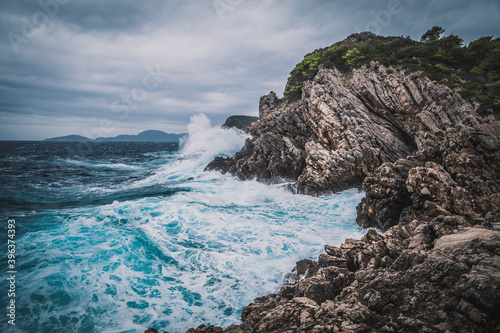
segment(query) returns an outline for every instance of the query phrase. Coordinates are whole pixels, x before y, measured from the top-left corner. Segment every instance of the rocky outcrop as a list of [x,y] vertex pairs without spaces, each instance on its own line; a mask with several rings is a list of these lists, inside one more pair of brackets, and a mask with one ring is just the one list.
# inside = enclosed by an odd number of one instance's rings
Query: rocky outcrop
[[363,226],[374,226],[384,229],[396,224],[407,216],[419,216],[428,220],[441,215],[460,215],[476,223],[494,223],[500,221],[500,143],[500,123],[492,115],[484,119],[470,116],[456,126],[433,132],[429,131],[425,135],[425,145],[414,154],[393,163],[385,163],[365,179],[363,186],[367,195],[358,207],[358,223]]
[[493,114],[483,119],[475,112],[478,106],[463,100],[459,93],[416,73],[406,74],[403,69],[390,74],[378,63],[372,62],[370,67],[363,67],[347,73],[321,68],[313,81],[304,82],[301,101],[289,104],[283,102],[269,109],[276,97],[274,93],[261,98],[261,119],[246,129],[253,137],[247,140],[243,149],[232,158],[217,157],[207,168],[233,173],[243,179],[256,178],[263,181],[273,182],[287,180],[295,181],[298,192],[312,194],[330,193],[362,184],[368,196],[359,207],[358,224],[365,226],[374,226],[385,229],[397,223],[404,208],[410,206],[418,210],[432,205],[435,215],[443,211],[473,218],[483,218],[491,222],[498,218],[500,202],[499,166],[500,124]]
[[274,110],[279,103],[280,102],[275,92],[271,91],[269,94],[261,97],[259,103],[259,117],[262,118],[266,117],[266,116]]
[[[283,287],[278,293],[259,298],[243,309],[242,324],[229,327],[223,332],[399,332],[499,332],[500,325],[500,232],[471,226],[460,216],[439,216],[428,222],[417,220],[391,227],[383,235],[370,228],[361,240],[348,239],[339,247],[325,246],[326,253],[319,257],[320,270],[314,276]],[[208,332],[206,326],[189,332]]]
[[319,256],[316,267],[309,259],[298,263],[297,271],[308,272],[304,278],[292,279],[275,294],[259,298],[243,309],[242,324],[229,327],[223,332],[500,332],[500,232],[493,229],[500,221],[500,123],[494,114],[480,116],[475,112],[479,105],[463,100],[459,93],[416,73],[408,74],[402,68],[389,75],[383,66],[374,63],[347,73],[320,68],[314,80],[303,83],[301,100],[290,104],[282,103],[263,113],[261,119],[247,129],[253,136],[233,159],[217,158],[208,167],[237,175],[243,179],[255,177],[264,181],[294,180],[300,193],[319,194],[362,185],[366,195],[357,208],[357,223],[364,227],[376,227],[384,233],[369,229],[361,240],[348,239],[339,247],[325,246],[325,253]]
[[299,193],[319,194],[335,191],[362,184],[363,179],[383,163],[396,161],[409,155],[423,147],[428,147],[428,133],[437,133],[455,127],[469,117],[475,117],[474,106],[466,102],[456,93],[445,86],[437,85],[427,78],[414,74],[406,75],[403,69],[393,74],[387,74],[385,68],[373,61],[370,68],[364,67],[347,73],[321,68],[313,81],[304,82],[301,101],[290,104],[284,102],[275,105],[276,97],[273,93],[261,98],[260,109],[261,119],[247,130],[253,137],[247,141],[245,147],[231,159],[218,158],[207,167],[232,173],[243,179],[256,178],[265,181],[281,181],[285,179],[296,181]]

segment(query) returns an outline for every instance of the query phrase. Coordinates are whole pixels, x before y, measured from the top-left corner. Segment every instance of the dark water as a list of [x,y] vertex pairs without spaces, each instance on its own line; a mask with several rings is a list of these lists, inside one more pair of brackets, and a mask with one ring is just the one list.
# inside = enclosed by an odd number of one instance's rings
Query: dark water
[[[146,178],[154,172],[155,168],[163,165],[170,159],[168,153],[177,151],[180,146],[176,143],[153,142],[149,143],[129,142],[87,143],[55,142],[10,142],[0,141],[0,189],[0,216],[49,209],[60,209],[73,207],[111,203],[115,200],[132,200],[140,197],[170,195],[173,190],[161,184],[155,184],[149,187],[142,187],[141,191],[120,189],[135,181]],[[109,194],[101,191],[103,189],[117,189]]]

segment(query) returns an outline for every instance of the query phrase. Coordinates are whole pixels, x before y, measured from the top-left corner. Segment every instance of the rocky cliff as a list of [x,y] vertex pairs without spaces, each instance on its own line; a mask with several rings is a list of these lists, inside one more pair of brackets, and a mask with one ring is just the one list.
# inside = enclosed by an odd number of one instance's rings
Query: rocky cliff
[[[383,37],[363,33],[307,55],[292,72],[282,101],[272,92],[259,100],[259,121],[244,129],[253,135],[233,158],[216,158],[206,168],[231,173],[242,179],[256,178],[265,182],[291,181],[296,192],[317,195],[361,186],[367,195],[357,207],[357,223],[369,229],[361,240],[348,239],[339,247],[327,246],[316,262],[304,260],[298,263],[297,268],[309,272],[308,277],[284,286],[276,293],[259,298],[243,309],[242,323],[225,329],[203,325],[188,332],[500,332],[500,125],[495,84],[478,84],[482,78],[477,76],[482,68],[488,68],[494,74],[487,76],[492,83],[499,79],[500,54],[490,52],[500,41],[485,37],[463,49],[459,38],[454,35],[425,44],[398,37]],[[389,68],[374,59],[394,59],[401,67]],[[484,45],[485,52],[478,52],[478,44]],[[474,87],[481,87],[474,99]],[[463,67],[453,69],[451,63]],[[447,54],[446,60],[439,55]]]
[[[480,117],[476,112],[478,105],[465,101],[458,92],[416,73],[406,74],[403,69],[388,74],[386,68],[373,61],[370,65],[344,73],[334,69],[320,68],[314,80],[305,82],[300,100],[293,103],[263,103],[262,100],[277,100],[274,93],[261,99],[261,119],[248,128],[253,137],[246,142],[245,147],[232,158],[216,158],[207,168],[233,173],[243,179],[256,178],[268,182],[287,180],[295,181],[298,192],[312,194],[328,193],[363,184],[368,196],[361,205],[358,221],[361,225],[386,228],[397,223],[402,209],[413,202],[422,205],[427,201],[435,202],[445,210],[470,217],[479,216],[490,220],[497,215],[500,201],[498,182],[498,150],[500,146],[500,132],[496,115]],[[432,190],[424,178],[439,177],[439,181]]]
[[[327,193],[361,185],[367,195],[358,207],[358,223],[365,227],[374,227],[385,230],[381,235],[371,228],[361,240],[348,239],[340,248],[326,246],[318,261],[320,268],[314,276],[284,287],[277,293],[257,299],[243,310],[243,325],[228,327],[226,332],[500,332],[500,232],[493,230],[500,220],[500,123],[493,111],[481,116],[477,113],[478,103],[465,101],[459,91],[434,82],[419,73],[407,73],[403,67],[391,72],[375,61],[366,66],[346,72],[320,67],[314,79],[303,83],[301,100],[291,103],[261,103],[261,119],[247,129],[253,136],[233,159],[216,158],[208,167],[237,175],[243,179],[254,178],[271,182],[286,179],[295,181],[298,192],[312,194]],[[194,332],[216,332],[222,329],[201,326]],[[261,99],[276,101],[276,96],[272,94]]]

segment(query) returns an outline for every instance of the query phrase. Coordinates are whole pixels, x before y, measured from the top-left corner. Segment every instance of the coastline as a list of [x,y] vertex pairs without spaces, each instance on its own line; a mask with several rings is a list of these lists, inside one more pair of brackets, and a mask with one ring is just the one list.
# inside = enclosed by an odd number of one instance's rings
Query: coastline
[[317,272],[293,284],[283,286],[277,293],[257,298],[242,310],[242,324],[225,328],[202,325],[188,333],[233,332],[500,332],[500,231],[497,231],[500,219],[500,122],[497,103],[490,109],[481,103],[493,96],[470,97],[472,85],[458,77],[459,70],[448,78],[443,71],[440,77],[434,73],[444,67],[433,57],[418,61],[415,71],[415,57],[409,59],[404,52],[399,65],[391,67],[376,59],[368,60],[357,48],[396,42],[432,52],[445,41],[461,41],[456,35],[419,43],[403,37],[381,37],[366,32],[349,36],[346,40],[308,54],[291,73],[282,100],[273,92],[260,98],[259,120],[244,129],[252,136],[232,158],[216,157],[205,169],[234,175],[243,180],[254,179],[267,183],[285,179],[296,182],[298,193],[313,195],[332,193],[362,185],[366,195],[357,207],[357,225],[369,229],[361,240],[348,239],[339,247],[327,246],[316,262],[309,263],[309,267],[319,266]]
[[[320,268],[316,275],[283,287],[278,292],[257,299],[243,310],[242,324],[228,327],[223,332],[391,332],[395,331],[416,332],[490,332],[498,329],[500,290],[499,264],[500,232],[492,230],[499,217],[499,192],[497,186],[499,173],[500,123],[493,113],[481,116],[477,112],[479,105],[465,101],[456,91],[417,74],[407,74],[402,68],[393,74],[388,74],[386,68],[378,63],[374,62],[346,74],[321,68],[313,81],[305,82],[301,100],[291,104],[281,103],[261,113],[261,119],[246,130],[254,136],[234,158],[216,158],[207,168],[232,173],[243,179],[254,178],[271,180],[279,175],[298,180],[299,192],[315,195],[352,187],[361,177],[366,195],[358,207],[357,223],[365,228],[376,227],[385,231],[380,234],[371,228],[361,240],[347,239],[340,248],[325,246],[325,254],[320,255],[318,262]],[[202,326],[187,332],[222,332],[221,328]],[[285,156],[281,161],[273,160],[273,150],[280,150]],[[358,112],[343,113],[346,105],[356,105]],[[341,128],[337,136],[326,136],[322,133],[335,133],[336,128]],[[262,98],[275,100],[275,93]],[[331,105],[343,105],[344,109],[335,109]],[[357,147],[363,147],[362,154],[358,154]],[[348,133],[360,133],[357,137]]]

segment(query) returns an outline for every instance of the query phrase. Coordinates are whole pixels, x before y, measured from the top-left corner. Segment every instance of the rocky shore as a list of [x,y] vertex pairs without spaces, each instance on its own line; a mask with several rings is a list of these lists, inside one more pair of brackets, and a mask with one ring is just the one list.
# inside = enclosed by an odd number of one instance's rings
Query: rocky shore
[[499,252],[500,232],[482,228],[464,227],[468,223],[458,216],[440,216],[429,222],[418,220],[393,227],[381,235],[371,228],[361,240],[347,239],[340,248],[327,246],[319,259],[320,269],[314,276],[284,287],[276,294],[272,294],[259,298],[243,309],[242,320],[244,324],[231,326],[224,330],[214,327],[201,326],[187,332],[498,332],[499,316]]
[[[318,260],[319,270],[313,276],[283,287],[276,293],[258,299],[243,309],[242,324],[226,328],[225,332],[500,332],[500,231],[496,230],[500,221],[500,123],[493,111],[481,116],[477,113],[478,103],[465,101],[458,91],[436,83],[418,73],[407,73],[402,67],[391,73],[376,61],[367,66],[345,73],[321,67],[313,80],[304,83],[300,100],[293,103],[280,102],[274,93],[262,97],[260,105],[260,120],[246,129],[253,136],[234,158],[217,158],[207,167],[236,175],[242,179],[257,178],[263,181],[295,180],[297,192],[317,195],[362,185],[366,196],[358,207],[357,223],[364,227],[375,227],[383,233],[370,228],[361,240],[348,239],[339,248],[326,245]],[[222,332],[221,328],[201,326],[189,332]]]
[[340,247],[327,246],[317,261],[300,261],[296,269],[309,272],[306,278],[284,286],[276,293],[259,298],[243,309],[242,324],[225,328],[202,325],[189,333],[233,332],[500,332],[500,123],[498,114],[491,110],[480,113],[478,99],[462,99],[460,84],[453,89],[430,79],[419,71],[408,71],[404,66],[389,69],[374,60],[360,67],[342,71],[326,68],[320,64],[314,77],[300,83],[301,97],[296,100],[280,100],[273,91],[259,102],[259,120],[244,129],[253,135],[233,158],[217,157],[206,169],[232,173],[242,179],[257,179],[264,182],[292,181],[298,193],[320,195],[361,186],[367,195],[357,207],[357,224],[368,229],[362,240],[347,239]]

